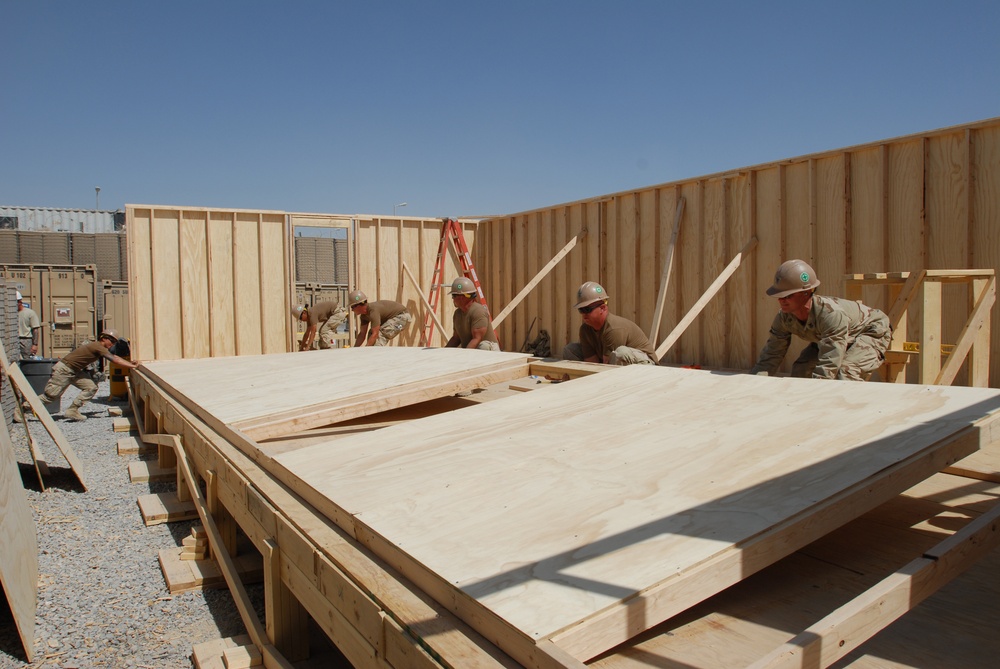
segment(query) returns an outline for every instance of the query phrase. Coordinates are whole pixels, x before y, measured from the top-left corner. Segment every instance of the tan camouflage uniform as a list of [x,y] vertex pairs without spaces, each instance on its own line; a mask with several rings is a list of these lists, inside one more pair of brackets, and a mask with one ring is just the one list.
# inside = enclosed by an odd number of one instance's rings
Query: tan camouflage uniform
[[776,373],[789,347],[792,335],[812,343],[803,350],[793,365],[792,376],[863,381],[868,373],[880,367],[891,339],[891,330],[887,314],[858,302],[834,297],[814,295],[809,315],[804,324],[791,314],[779,312],[772,323],[769,339],[750,373],[766,372],[772,375]]

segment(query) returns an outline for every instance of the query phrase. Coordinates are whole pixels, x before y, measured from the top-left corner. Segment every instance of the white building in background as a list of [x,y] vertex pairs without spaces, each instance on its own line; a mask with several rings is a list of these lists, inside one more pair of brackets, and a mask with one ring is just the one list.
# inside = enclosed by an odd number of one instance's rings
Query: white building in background
[[124,227],[124,211],[112,211],[25,207],[0,206],[0,229],[27,231],[88,233],[108,233],[121,232]]

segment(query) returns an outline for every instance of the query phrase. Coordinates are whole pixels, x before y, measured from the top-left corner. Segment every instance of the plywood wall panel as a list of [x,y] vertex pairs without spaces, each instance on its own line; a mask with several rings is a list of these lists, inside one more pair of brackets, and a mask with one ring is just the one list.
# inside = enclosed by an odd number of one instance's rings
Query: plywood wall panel
[[180,283],[182,339],[182,357],[188,358],[210,357],[210,334],[209,329],[210,317],[209,304],[210,298],[208,268],[207,212],[200,212],[182,212],[179,229],[180,239],[179,259],[181,279]]
[[[663,232],[663,224],[659,217],[658,202],[658,192],[654,190],[647,190],[638,193],[638,214],[640,223],[637,232],[637,242],[638,246],[634,285],[647,285],[645,290],[639,292],[636,322],[642,330],[648,333],[652,320],[659,286],[658,245],[659,237]],[[665,234],[670,237],[669,226]]]
[[[535,250],[524,245],[532,238],[524,226],[548,224],[561,208],[569,210],[571,223],[577,212],[590,231],[579,258],[568,258],[567,277],[571,291],[583,280],[598,280],[608,287],[618,314],[634,315],[641,328],[648,330],[658,282],[678,195],[686,197],[675,266],[661,321],[661,340],[698,298],[717,272],[720,250],[726,262],[741,248],[743,235],[756,234],[759,245],[723,291],[666,356],[666,361],[747,368],[753,364],[777,309],[777,301],[764,295],[780,262],[798,256],[811,262],[822,280],[821,294],[842,295],[844,273],[977,268],[1000,269],[997,192],[1000,178],[1000,118],[959,126],[746,168],[737,173],[719,174],[607,195],[482,222],[483,227],[516,226],[502,245],[508,256],[495,271],[517,276],[518,257]],[[945,286],[946,343],[953,343],[966,317],[967,299],[961,287]],[[865,289],[864,298],[888,309],[888,291]],[[522,320],[511,326],[515,341],[522,341],[527,323]],[[801,345],[796,341],[782,369],[787,372]],[[993,348],[1000,346],[1000,328],[995,321],[991,336]],[[722,333],[709,329],[708,322],[724,324]],[[991,384],[1000,385],[995,361]],[[655,246],[656,254],[647,255],[648,244]],[[711,191],[718,183],[724,196]],[[717,234],[722,229],[724,241],[720,246]],[[545,299],[539,298],[539,309],[544,311]],[[559,249],[554,235],[551,252]],[[649,262],[656,266],[650,277]]]
[[[970,264],[974,268],[1000,268],[1000,126],[973,131],[973,191],[971,200],[973,208],[970,247]],[[992,355],[990,375],[992,379],[1000,379],[1000,355]],[[991,332],[995,338],[1000,330],[1000,309],[994,307]]]
[[130,270],[130,306],[133,356],[143,360],[193,358],[286,351],[291,341],[289,237],[284,213],[161,206],[125,205]]
[[227,356],[236,355],[235,334],[235,296],[233,286],[233,218],[229,212],[209,212],[207,236],[208,240],[210,295],[210,356]]
[[260,242],[257,216],[238,213],[234,225],[233,243],[235,306],[236,355],[256,354],[262,352],[261,329],[261,311],[260,307],[261,291],[259,283],[260,271]]
[[784,207],[784,222],[786,239],[784,255],[788,258],[801,258],[812,264],[815,260],[813,239],[814,235],[814,218],[812,214],[811,190],[811,162],[801,161],[786,166],[783,171]]
[[288,295],[290,287],[285,278],[292,274],[288,256],[283,250],[287,248],[283,240],[290,238],[290,231],[286,226],[284,215],[262,214],[260,220],[260,285],[261,295],[260,306],[262,353],[278,353],[287,351],[287,337],[283,329],[274,325],[287,321],[289,317],[288,304]]
[[[660,231],[657,249],[657,266],[651,278],[655,282],[654,295],[660,300],[658,293],[673,234],[678,204],[680,200],[679,188],[671,187],[657,190],[659,206]],[[696,234],[696,230],[692,229],[689,222],[685,223],[685,219],[688,215],[685,208],[678,229],[678,236],[674,246],[674,264],[663,300],[663,307],[660,320],[660,327],[656,342],[652,342],[654,346],[658,346],[680,318],[678,285],[680,272],[677,253],[681,236]],[[648,324],[638,323],[648,333],[652,324],[651,318]]]
[[[703,270],[701,283],[698,287],[699,298],[714,281],[731,260],[732,256],[742,248],[742,243],[734,249],[729,249],[729,237],[727,233],[727,179],[713,179],[704,183],[704,193],[702,257]],[[702,357],[725,357],[727,333],[729,326],[726,315],[727,305],[721,295],[717,295],[705,307],[698,319],[701,326]]]
[[[752,259],[756,268],[756,287],[754,291],[754,304],[758,314],[755,337],[754,353],[751,357],[750,366],[756,361],[756,357],[768,338],[769,329],[778,310],[778,305],[775,299],[766,295],[765,291],[773,282],[776,268],[786,259],[782,243],[783,234],[781,202],[782,183],[782,171],[777,167],[756,172],[755,185],[757,234],[759,242]],[[792,349],[783,364],[783,371],[790,370],[790,361],[797,353],[797,349]]]
[[154,313],[156,347],[158,359],[178,359],[183,357],[181,330],[182,320],[180,287],[181,283],[179,253],[179,224],[180,212],[156,210],[151,231],[151,248],[153,252],[152,268],[152,297]]
[[[130,290],[130,331],[133,335],[131,343],[131,354],[134,359],[156,359],[155,339],[153,329],[154,320],[153,316],[150,236],[152,211],[148,209],[129,210],[128,215],[127,242]],[[147,299],[137,300],[131,298],[132,293],[145,295]]]
[[[754,300],[755,255],[759,247],[759,243],[757,249],[744,259],[739,269],[718,299],[725,300],[728,310],[726,326],[727,348],[724,359],[727,367],[739,368],[744,361],[756,357],[757,351],[753,348],[754,312],[752,307]],[[740,174],[729,180],[727,191],[727,228],[729,256],[735,255],[756,233],[753,216],[751,180],[748,174]]]

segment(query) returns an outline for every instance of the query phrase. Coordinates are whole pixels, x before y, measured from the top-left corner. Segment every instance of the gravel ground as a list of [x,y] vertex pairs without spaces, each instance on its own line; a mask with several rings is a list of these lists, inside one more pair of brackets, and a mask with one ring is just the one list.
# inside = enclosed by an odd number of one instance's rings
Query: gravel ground
[[[107,408],[126,404],[108,400],[108,382],[103,382],[95,399],[83,407],[87,421],[73,422],[56,415],[56,421],[84,465],[89,490],[83,492],[70,468],[40,422],[33,419],[27,423],[51,469],[41,493],[22,425],[15,424],[12,431],[15,453],[35,520],[38,546],[38,595],[34,645],[35,663],[27,663],[6,599],[0,600],[0,669],[31,667],[61,668],[116,667],[161,669],[192,666],[190,656],[194,643],[246,633],[228,589],[170,595],[157,560],[158,550],[178,545],[194,523],[184,522],[145,527],[136,500],[142,494],[174,490],[173,483],[130,483],[127,463],[140,459],[137,455],[118,456],[116,442],[127,434],[114,432]],[[262,586],[247,587],[259,612],[263,597]],[[66,408],[77,391],[71,387],[62,398]]]

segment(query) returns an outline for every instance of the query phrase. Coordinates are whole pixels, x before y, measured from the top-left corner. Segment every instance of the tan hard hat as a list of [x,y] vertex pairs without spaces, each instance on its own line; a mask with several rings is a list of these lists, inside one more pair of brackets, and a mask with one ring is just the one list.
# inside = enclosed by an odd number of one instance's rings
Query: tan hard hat
[[349,296],[349,307],[353,307],[357,305],[362,304],[368,301],[368,299],[364,292],[358,290],[353,292]]
[[290,311],[293,318],[297,320],[301,320],[301,315],[306,311],[306,307],[301,305],[298,305],[291,307]]
[[120,338],[116,330],[110,328],[102,331],[100,334],[98,339],[105,338],[109,338],[116,342]]
[[774,284],[766,290],[766,294],[773,297],[782,298],[797,292],[814,289],[821,284],[812,267],[804,261],[799,259],[792,259],[781,264],[775,274]]
[[591,281],[587,281],[580,286],[577,292],[577,302],[573,308],[578,309],[600,301],[607,301],[609,297],[604,288],[598,283]]
[[478,292],[473,281],[466,277],[459,277],[454,280],[451,286],[450,296],[458,294],[465,295],[472,295]]

